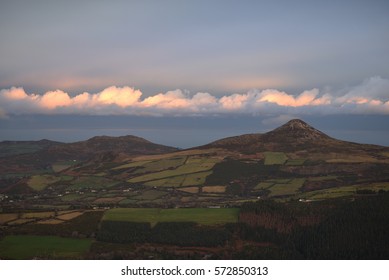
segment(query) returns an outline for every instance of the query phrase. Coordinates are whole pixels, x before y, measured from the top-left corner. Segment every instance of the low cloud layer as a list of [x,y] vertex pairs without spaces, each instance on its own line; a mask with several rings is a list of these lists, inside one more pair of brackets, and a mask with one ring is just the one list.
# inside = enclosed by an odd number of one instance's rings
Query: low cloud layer
[[154,115],[158,116],[169,115],[181,115],[185,116],[198,115],[239,114],[263,115],[270,114],[286,115],[305,114],[389,114],[389,80],[378,77],[372,77],[364,81],[359,85],[334,92],[328,90],[310,89],[296,95],[274,89],[258,90],[252,90],[246,93],[238,93],[217,97],[205,92],[199,92],[193,95],[179,89],[143,98],[141,91],[130,87],[121,87],[111,86],[98,93],[81,93],[74,96],[60,90],[50,91],[43,94],[27,93],[23,88],[17,87],[0,90],[0,117],[4,118],[9,115],[36,114],[70,114],[93,115]]

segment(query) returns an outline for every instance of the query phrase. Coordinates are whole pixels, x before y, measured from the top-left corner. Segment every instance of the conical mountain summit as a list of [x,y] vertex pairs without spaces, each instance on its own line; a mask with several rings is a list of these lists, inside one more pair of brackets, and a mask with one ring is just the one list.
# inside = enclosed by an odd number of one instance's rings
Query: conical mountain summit
[[283,125],[273,130],[266,133],[262,133],[248,134],[221,139],[204,146],[202,147],[213,148],[220,148],[245,153],[253,153],[269,151],[273,151],[294,152],[298,151],[313,152],[331,152],[348,151],[353,149],[376,148],[375,145],[366,145],[343,141],[331,137],[311,126],[305,122],[299,119],[292,119]]
[[280,141],[297,142],[299,143],[313,141],[323,141],[331,139],[329,136],[309,125],[305,122],[299,119],[292,119],[285,124],[271,131],[264,134],[263,135],[265,141]]

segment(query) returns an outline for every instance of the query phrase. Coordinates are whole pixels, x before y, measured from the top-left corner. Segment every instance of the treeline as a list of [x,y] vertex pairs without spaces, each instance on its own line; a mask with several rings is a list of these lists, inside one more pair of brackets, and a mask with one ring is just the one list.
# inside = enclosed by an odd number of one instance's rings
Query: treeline
[[158,223],[153,227],[148,223],[143,223],[116,221],[103,221],[97,236],[97,240],[100,241],[116,243],[157,243],[184,246],[204,246],[208,247],[221,246],[225,244],[227,240],[231,238],[231,233],[222,227],[204,226],[200,226],[195,223],[189,222],[170,222]]
[[345,203],[340,207],[329,214],[325,220],[318,225],[302,232],[296,244],[296,248],[306,259],[389,259],[389,193],[383,193],[377,196],[360,198],[352,202]]
[[275,246],[269,246],[265,249],[255,250],[246,247],[234,257],[245,258],[290,259],[389,259],[389,193],[381,193],[378,195],[358,198],[354,201],[346,200],[333,200],[324,202],[306,203],[290,203],[284,204],[271,201],[263,201],[255,203],[249,203],[242,206],[238,228],[240,238],[257,242],[270,242]]
[[324,211],[323,207],[325,207],[324,203],[310,204],[306,204],[294,202],[295,203],[280,203],[270,200],[265,200],[265,201],[246,203],[242,205],[239,218],[240,222],[252,227],[261,227],[274,230],[279,233],[291,233],[296,227],[303,226],[308,226],[318,224],[322,218]]

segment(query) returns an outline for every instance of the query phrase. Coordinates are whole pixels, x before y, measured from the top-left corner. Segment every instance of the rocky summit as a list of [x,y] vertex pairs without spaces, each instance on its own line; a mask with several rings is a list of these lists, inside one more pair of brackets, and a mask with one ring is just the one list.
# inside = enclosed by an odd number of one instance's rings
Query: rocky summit
[[281,137],[294,138],[294,140],[300,141],[315,140],[324,138],[329,139],[327,138],[331,138],[325,134],[309,125],[305,122],[299,119],[294,119],[279,127],[274,130],[267,133],[265,135],[270,137],[271,136]]

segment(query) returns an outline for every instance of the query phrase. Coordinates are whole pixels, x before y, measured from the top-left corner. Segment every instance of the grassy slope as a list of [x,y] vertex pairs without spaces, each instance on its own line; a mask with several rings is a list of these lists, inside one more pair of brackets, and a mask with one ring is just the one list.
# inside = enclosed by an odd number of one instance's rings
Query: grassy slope
[[[199,159],[189,158],[187,162],[184,164],[183,160],[176,159],[171,161],[172,165],[174,162],[174,167],[168,164],[165,170],[157,172],[153,172],[133,178],[128,180],[128,182],[133,183],[155,181],[166,178],[171,178],[180,176],[185,175],[197,173],[211,170],[216,163],[221,160],[212,158]],[[191,181],[198,181],[202,182],[205,178],[200,177],[200,179],[195,178]],[[159,181],[155,183],[158,185],[162,185],[166,182],[162,181]],[[158,166],[159,169],[163,166],[156,163],[152,166]],[[176,168],[174,169],[167,169],[168,168]],[[188,178],[187,180],[192,180]]]
[[65,238],[52,236],[17,235],[19,236],[7,236],[2,240],[0,242],[0,257],[8,259],[30,259],[36,257],[46,257],[48,256],[56,258],[77,258],[89,250],[92,240],[90,239],[81,239]]
[[35,175],[30,178],[27,184],[33,189],[37,191],[41,191],[51,184],[57,182],[61,180],[61,179],[62,178],[51,175]]
[[288,159],[288,158],[285,153],[281,152],[265,152],[265,160],[264,164],[267,165],[281,165],[285,163]]

